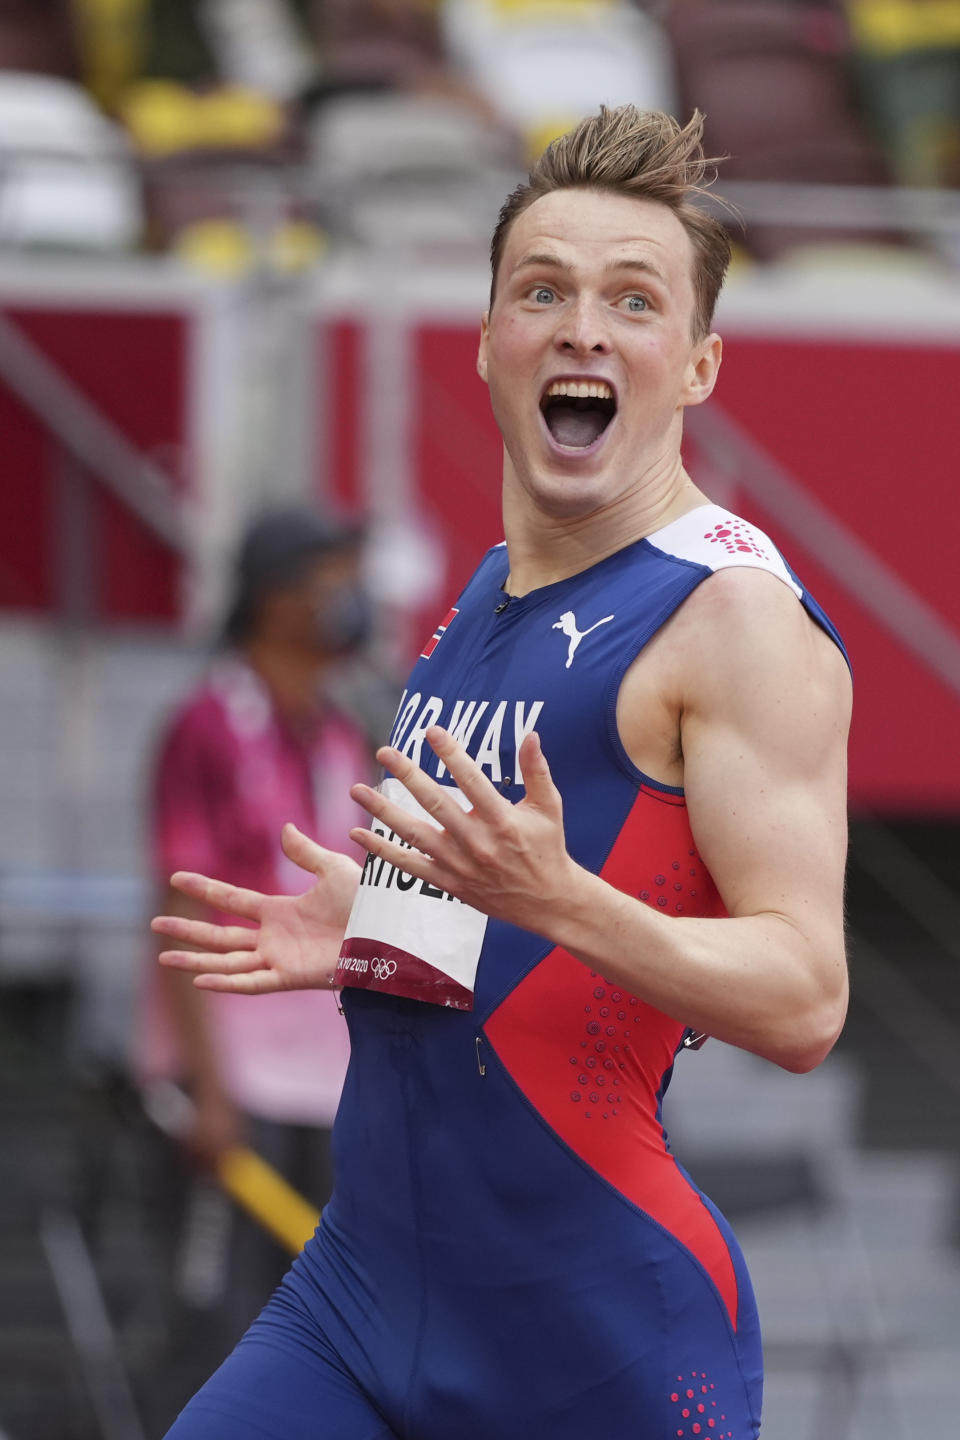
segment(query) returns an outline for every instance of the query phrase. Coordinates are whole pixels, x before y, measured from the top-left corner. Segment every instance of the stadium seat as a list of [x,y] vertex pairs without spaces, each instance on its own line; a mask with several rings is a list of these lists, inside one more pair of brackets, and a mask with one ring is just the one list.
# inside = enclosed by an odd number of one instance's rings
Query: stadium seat
[[47,75],[0,71],[0,243],[8,246],[53,248],[84,251],[118,251],[136,244],[141,231],[141,210],[136,170],[123,132],[100,112],[83,89],[71,81]]
[[485,243],[499,204],[489,201],[489,195],[501,196],[518,177],[520,165],[513,138],[502,129],[489,124],[456,100],[438,96],[386,91],[377,93],[347,93],[327,101],[310,119],[308,135],[309,171],[323,217],[334,231],[348,234],[358,243],[375,246],[386,241],[396,246],[474,248]]
[[602,104],[633,102],[643,108],[673,110],[676,98],[669,45],[657,21],[624,0],[556,0],[546,4],[531,0],[447,0],[442,13],[450,56],[505,117],[529,138],[532,151]]

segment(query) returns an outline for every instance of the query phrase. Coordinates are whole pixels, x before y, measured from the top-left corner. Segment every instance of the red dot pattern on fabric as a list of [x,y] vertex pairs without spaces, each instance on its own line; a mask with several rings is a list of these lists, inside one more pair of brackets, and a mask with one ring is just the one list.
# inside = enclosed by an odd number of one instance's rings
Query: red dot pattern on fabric
[[728,554],[748,553],[769,562],[773,558],[769,549],[761,543],[757,532],[744,521],[732,516],[720,522],[704,533],[704,539],[713,544],[720,545]]
[[[669,1150],[659,1114],[659,1098],[664,1076],[673,1064],[684,1027],[628,992],[621,978],[591,971],[560,947],[553,948],[504,999],[487,1020],[483,1029],[499,1058],[529,1102],[574,1153],[689,1250],[712,1279],[736,1327],[738,1286],[726,1239],[692,1182],[681,1171]],[[600,875],[625,894],[637,896],[643,887],[654,891],[654,877],[662,878],[660,894],[673,905],[675,883],[684,883],[682,900],[690,914],[714,918],[726,913],[718,892],[697,853],[682,797],[642,786]]]
[[704,913],[698,906],[698,896],[702,896],[699,905],[712,903],[714,889],[712,880],[696,850],[689,850],[684,862],[678,858],[671,860],[668,875],[662,869],[642,876],[642,884],[636,893],[642,901],[677,914],[692,912],[697,914]]
[[[693,1419],[688,1432],[686,1428],[678,1428],[676,1434],[679,1438],[705,1433],[704,1429],[716,1432],[709,1440],[733,1440],[733,1432],[718,1430],[716,1418],[705,1416],[706,1406],[703,1402],[698,1402],[694,1411],[682,1401],[693,1399],[697,1392],[689,1386],[682,1391],[675,1390],[670,1393],[670,1402],[681,1407],[679,1412],[681,1419],[690,1420],[692,1415],[704,1416],[704,1420]],[[715,1389],[715,1383],[701,1383],[699,1388],[701,1394],[706,1394]],[[690,1377],[692,1381],[700,1380],[706,1382],[708,1378],[706,1372],[692,1372]],[[718,1402],[714,1400],[709,1402],[712,1408],[716,1408]],[[720,1419],[726,1421],[725,1413],[721,1413]],[[678,1382],[682,1382],[682,1377],[678,1376]]]

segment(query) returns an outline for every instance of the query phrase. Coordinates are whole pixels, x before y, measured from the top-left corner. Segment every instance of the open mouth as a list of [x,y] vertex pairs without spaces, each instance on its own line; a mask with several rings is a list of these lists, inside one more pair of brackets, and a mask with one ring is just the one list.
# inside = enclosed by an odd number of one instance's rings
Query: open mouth
[[583,449],[592,446],[605,431],[616,411],[616,402],[611,387],[604,381],[579,381],[557,380],[548,387],[540,403],[541,412],[552,437],[562,447]]

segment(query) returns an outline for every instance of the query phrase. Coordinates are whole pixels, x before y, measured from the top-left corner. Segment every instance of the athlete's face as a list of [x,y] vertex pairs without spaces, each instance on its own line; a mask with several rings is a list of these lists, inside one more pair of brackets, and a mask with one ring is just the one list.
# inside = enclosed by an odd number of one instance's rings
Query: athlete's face
[[505,488],[525,494],[538,510],[559,518],[587,515],[642,490],[646,477],[679,458],[683,408],[709,397],[720,362],[719,336],[694,340],[693,246],[682,224],[664,204],[599,191],[570,188],[543,196],[519,216],[508,233],[499,268],[495,302],[483,320],[477,370],[490,387],[492,407],[506,447]]

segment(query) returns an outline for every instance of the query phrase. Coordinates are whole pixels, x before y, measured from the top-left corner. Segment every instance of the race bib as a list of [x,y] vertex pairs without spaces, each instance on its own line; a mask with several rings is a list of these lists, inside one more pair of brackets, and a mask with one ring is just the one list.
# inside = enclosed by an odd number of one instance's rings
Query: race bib
[[[368,854],[341,948],[334,985],[377,990],[438,1005],[467,1010],[473,1009],[475,979],[488,917],[430,883],[405,873],[383,859]],[[385,798],[435,828],[440,828],[397,779],[388,776],[378,788]],[[404,844],[381,821],[374,819],[369,826],[376,833]],[[449,793],[467,811],[470,804],[459,790],[451,787]]]

